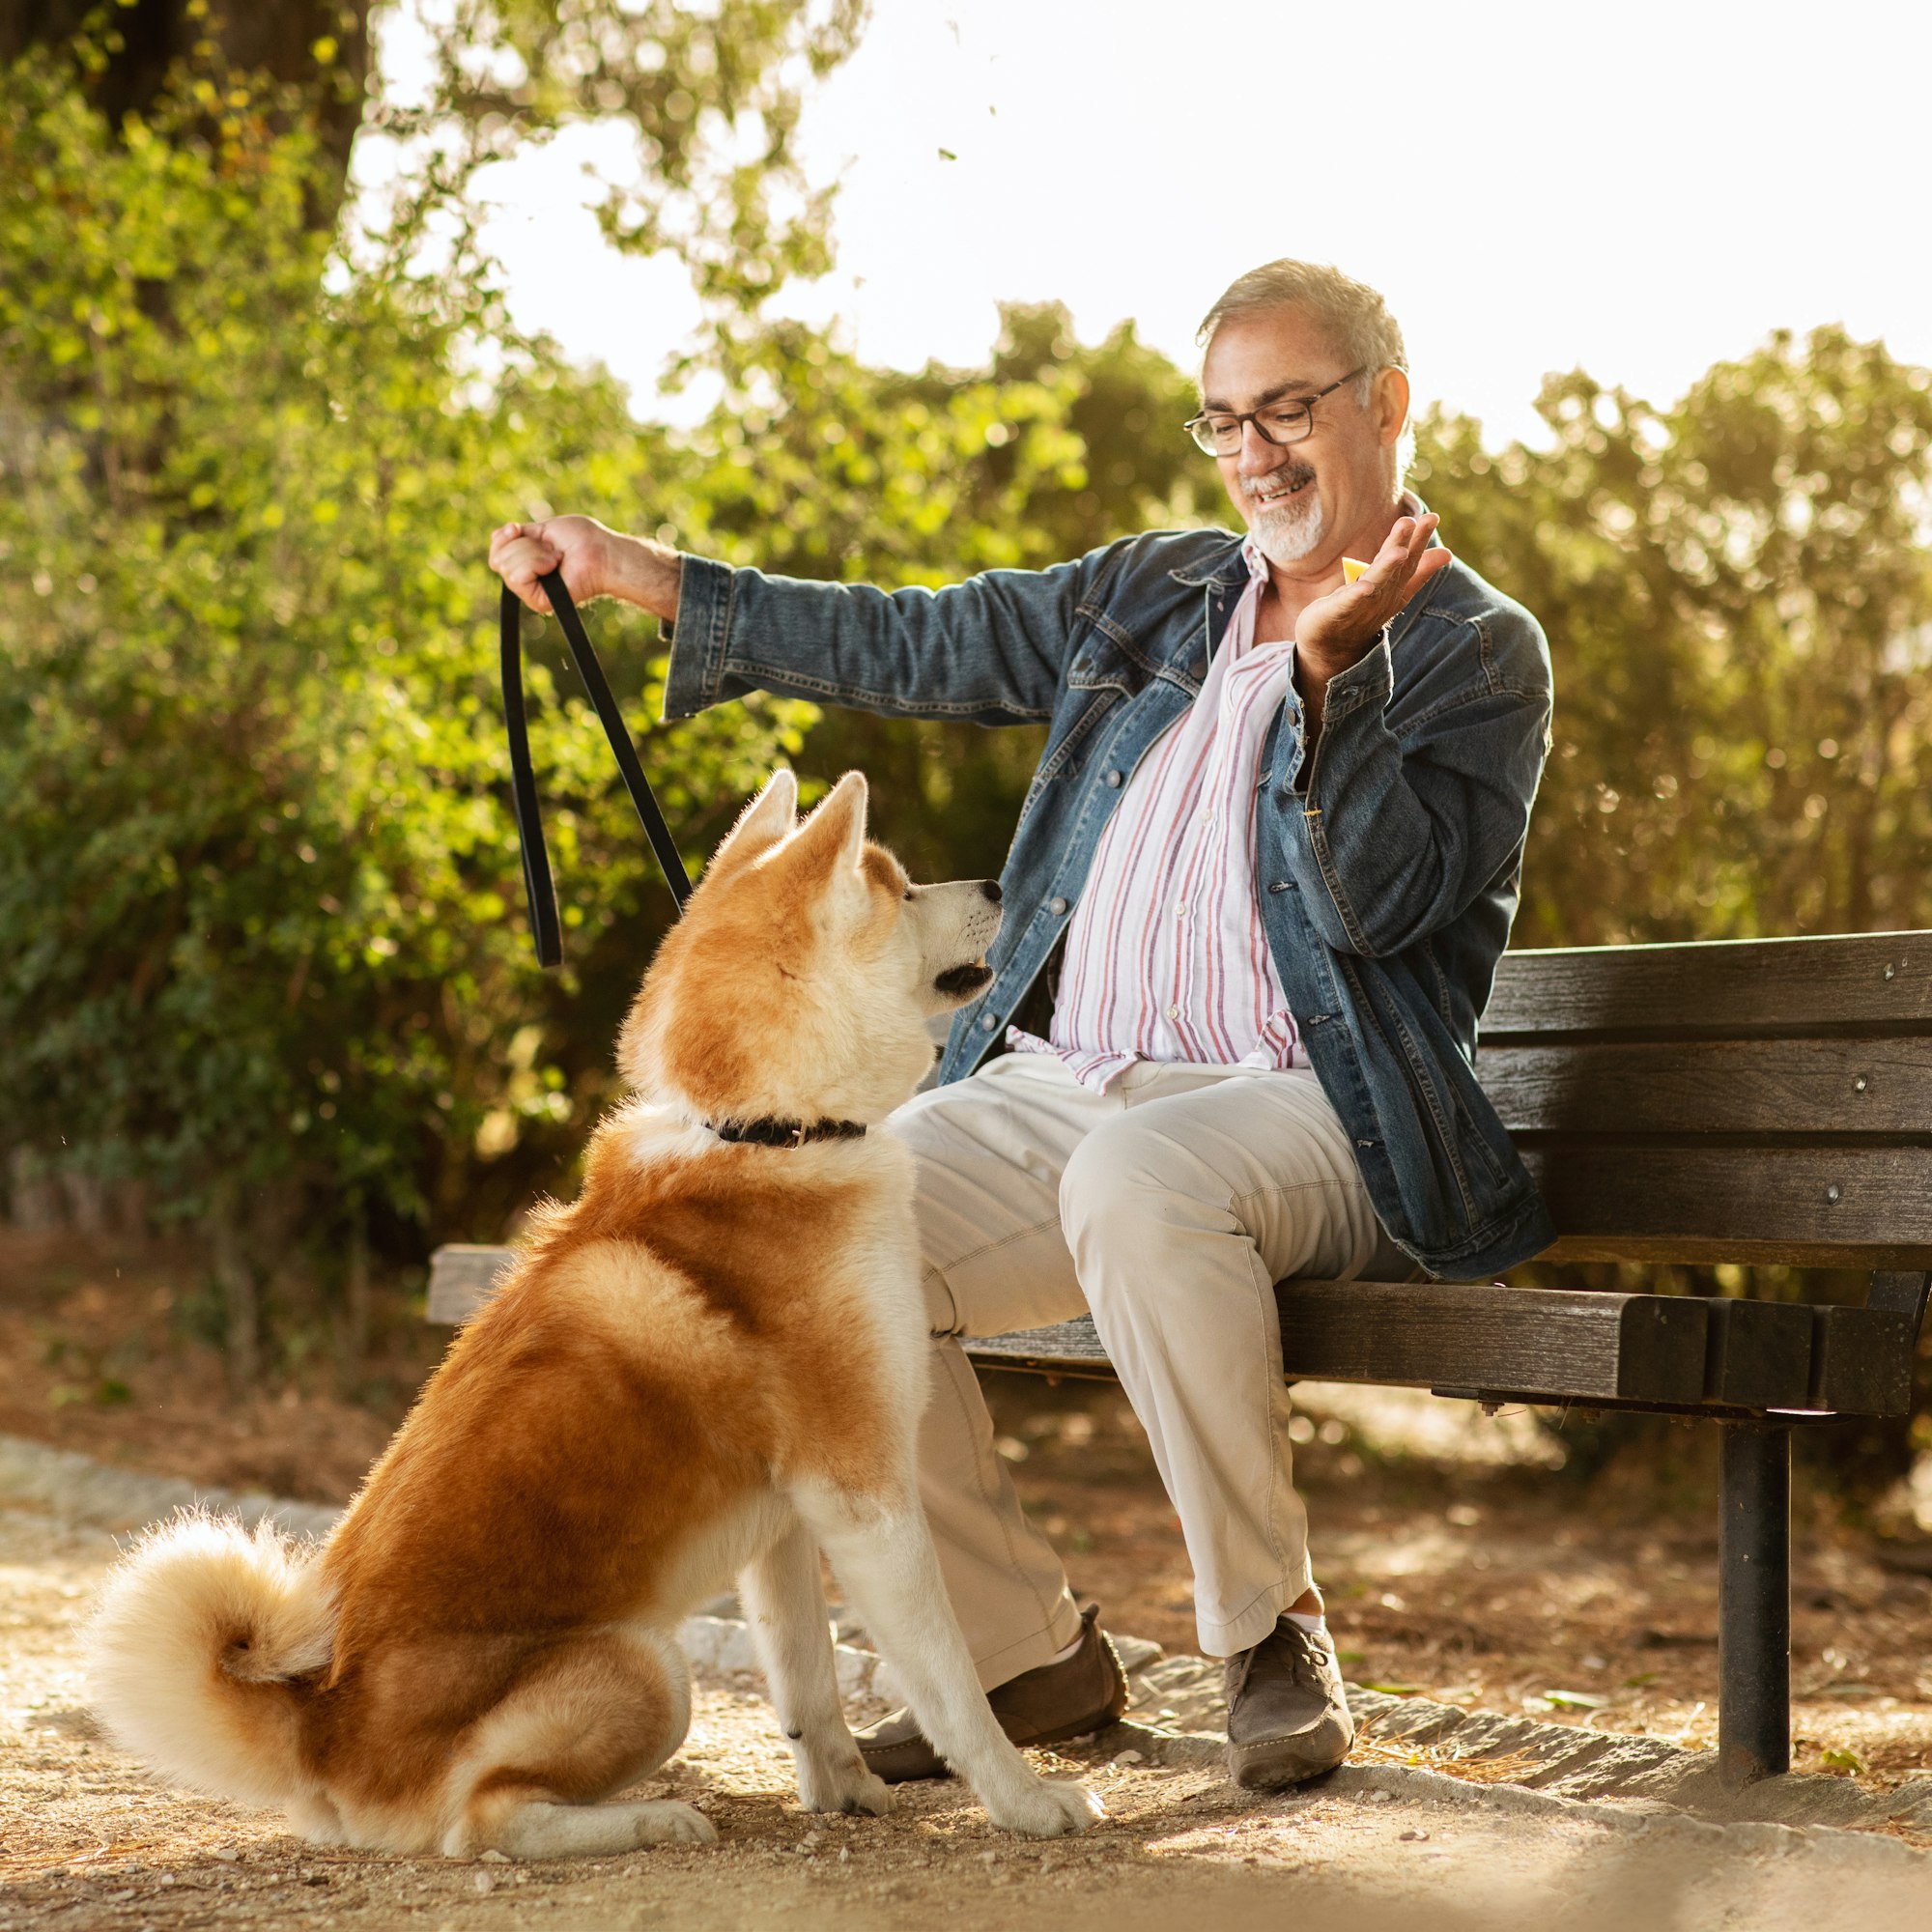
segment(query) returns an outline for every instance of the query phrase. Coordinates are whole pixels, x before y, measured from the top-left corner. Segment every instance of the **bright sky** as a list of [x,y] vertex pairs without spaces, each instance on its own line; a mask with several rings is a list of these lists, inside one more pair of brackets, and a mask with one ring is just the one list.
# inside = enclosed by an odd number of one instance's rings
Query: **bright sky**
[[[1123,319],[1185,364],[1197,317],[1235,273],[1281,254],[1331,261],[1383,290],[1406,333],[1418,390],[1480,415],[1493,440],[1534,432],[1531,403],[1544,372],[1576,366],[1666,402],[1714,360],[1747,352],[1773,328],[1839,321],[1918,361],[1932,362],[1932,290],[1921,86],[1932,62],[1932,9],[1892,0],[1835,0],[1832,6],[1632,0],[1609,10],[1469,0],[1455,5],[1323,0],[877,0],[865,43],[808,106],[802,143],[814,179],[839,178],[835,275],[780,304],[802,314],[843,317],[866,358],[900,366],[984,359],[1001,299],[1065,299],[1088,340]],[[491,229],[519,317],[632,383],[639,414],[663,412],[651,386],[695,312],[674,270],[611,256],[582,211],[585,135],[490,178],[503,208]]]

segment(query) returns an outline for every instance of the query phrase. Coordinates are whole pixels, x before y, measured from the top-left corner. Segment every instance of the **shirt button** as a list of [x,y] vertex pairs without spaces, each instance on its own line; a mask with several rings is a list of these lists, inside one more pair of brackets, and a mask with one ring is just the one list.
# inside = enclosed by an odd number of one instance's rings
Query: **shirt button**
[[1069,901],[1062,896],[1056,896],[1049,901],[1049,912],[1056,918],[1065,916],[1069,908]]
[[980,1024],[982,1030],[989,1032],[995,1031],[999,1023],[998,1015],[990,1010],[982,1014]]
[[1200,816],[1200,822],[1203,827],[1211,827],[1214,815],[1211,810],[1204,810]]
[[1108,788],[1119,788],[1123,781],[1123,774],[1119,769],[1112,769],[1105,774],[1104,782]]
[[1175,914],[1177,918],[1184,918],[1186,911],[1186,906],[1184,901],[1177,904],[1175,908]]
[[1179,1019],[1180,1010],[1179,1005],[1171,1004],[1165,1008],[1165,1015],[1171,1022]]

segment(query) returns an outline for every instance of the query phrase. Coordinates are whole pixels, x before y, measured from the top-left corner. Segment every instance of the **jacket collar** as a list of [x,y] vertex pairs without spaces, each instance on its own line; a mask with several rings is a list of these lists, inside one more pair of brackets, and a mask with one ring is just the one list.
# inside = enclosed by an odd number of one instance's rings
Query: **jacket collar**
[[1245,535],[1219,533],[1224,540],[1197,562],[1176,567],[1169,572],[1171,579],[1192,588],[1208,583],[1222,586],[1245,582],[1248,569],[1242,555]]

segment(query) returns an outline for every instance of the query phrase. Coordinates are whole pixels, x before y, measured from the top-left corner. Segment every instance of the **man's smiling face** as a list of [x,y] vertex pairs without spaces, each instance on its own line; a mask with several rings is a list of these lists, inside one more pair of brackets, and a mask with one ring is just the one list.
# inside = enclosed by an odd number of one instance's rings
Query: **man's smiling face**
[[[1358,383],[1347,383],[1315,406],[1313,431],[1305,440],[1283,447],[1266,442],[1249,423],[1238,450],[1216,459],[1229,495],[1268,561],[1302,574],[1336,568],[1351,535],[1394,499],[1393,449],[1407,401],[1406,382],[1394,370],[1372,374],[1370,404],[1357,401]],[[1203,410],[1246,412],[1269,403],[1312,396],[1350,371],[1319,325],[1299,309],[1284,308],[1222,321],[1208,346],[1202,370]],[[1391,377],[1402,387],[1399,403],[1391,392]]]

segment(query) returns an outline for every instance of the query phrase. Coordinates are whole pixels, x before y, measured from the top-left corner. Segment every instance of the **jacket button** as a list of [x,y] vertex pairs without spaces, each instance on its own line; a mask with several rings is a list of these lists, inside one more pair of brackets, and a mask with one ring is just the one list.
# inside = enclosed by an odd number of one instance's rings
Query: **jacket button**
[[1107,772],[1104,779],[1104,782],[1108,788],[1119,788],[1123,781],[1123,774],[1118,769],[1112,769]]
[[999,1023],[999,1019],[997,1014],[989,1010],[982,1014],[980,1023],[982,1030],[989,1032],[995,1031]]
[[1065,916],[1069,908],[1069,901],[1063,896],[1055,896],[1050,900],[1048,909],[1052,916],[1057,918]]

